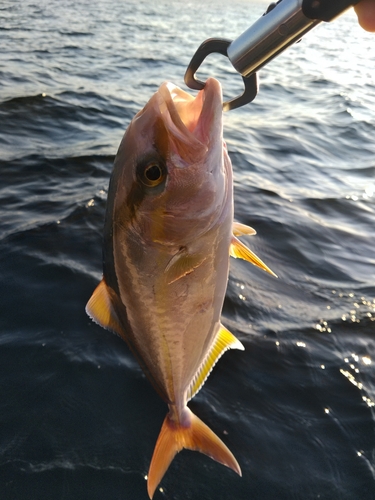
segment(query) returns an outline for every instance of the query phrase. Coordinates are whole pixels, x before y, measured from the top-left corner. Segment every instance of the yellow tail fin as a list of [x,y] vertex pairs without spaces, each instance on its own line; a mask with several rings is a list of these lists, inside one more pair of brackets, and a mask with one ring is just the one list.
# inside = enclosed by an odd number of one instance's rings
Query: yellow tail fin
[[169,414],[165,417],[154,451],[149,470],[147,487],[149,496],[152,500],[155,491],[176,454],[184,448],[199,451],[207,455],[213,459],[232,469],[241,476],[241,470],[239,465],[234,456],[223,442],[215,435],[213,431],[196,416],[186,407],[183,416],[184,424],[178,423],[172,421]]

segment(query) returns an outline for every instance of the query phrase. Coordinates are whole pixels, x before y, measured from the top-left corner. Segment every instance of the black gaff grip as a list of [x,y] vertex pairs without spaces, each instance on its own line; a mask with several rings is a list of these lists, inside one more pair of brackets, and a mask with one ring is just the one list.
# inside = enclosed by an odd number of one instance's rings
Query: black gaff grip
[[317,20],[328,22],[331,21],[350,7],[356,5],[360,0],[303,0],[302,5],[302,9],[303,13],[307,18]]

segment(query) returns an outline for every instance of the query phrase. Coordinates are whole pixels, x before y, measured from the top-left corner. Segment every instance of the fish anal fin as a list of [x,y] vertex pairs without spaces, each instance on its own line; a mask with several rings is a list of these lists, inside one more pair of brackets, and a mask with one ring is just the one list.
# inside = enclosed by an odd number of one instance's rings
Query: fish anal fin
[[241,223],[237,222],[233,222],[232,229],[232,231],[234,236],[248,235],[255,235],[256,231],[252,228],[251,227]]
[[262,269],[277,278],[277,276],[262,260],[243,243],[234,236],[232,237],[230,248],[230,256],[243,259]]
[[86,306],[86,313],[97,323],[104,328],[111,330],[121,336],[122,334],[122,330],[116,314],[114,310],[110,296],[110,293],[103,278],[94,291]]
[[194,377],[187,391],[187,402],[194,397],[204,384],[215,365],[227,349],[235,349],[244,350],[242,343],[228,330],[221,324],[219,330],[215,338],[209,351]]
[[148,474],[147,486],[149,497],[152,498],[157,487],[167,470],[175,455],[183,449],[195,450],[204,454],[230,468],[241,476],[241,469],[236,459],[227,447],[215,433],[186,407],[183,411],[183,424],[173,421],[169,412],[164,421],[154,451]]
[[164,271],[167,275],[168,285],[187,275],[191,273],[198,267],[206,260],[206,256],[199,254],[189,254],[184,246],[183,248],[176,253],[171,259],[168,263]]

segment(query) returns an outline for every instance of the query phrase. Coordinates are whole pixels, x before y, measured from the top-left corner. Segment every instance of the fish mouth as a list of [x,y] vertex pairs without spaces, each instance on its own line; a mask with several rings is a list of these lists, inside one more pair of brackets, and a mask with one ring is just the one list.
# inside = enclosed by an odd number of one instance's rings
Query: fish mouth
[[220,83],[215,78],[209,78],[206,82],[205,86],[195,97],[169,82],[163,83],[158,92],[158,107],[165,125],[169,133],[172,149],[188,162],[193,156],[197,162],[197,156],[202,157],[217,139],[222,144],[222,91]]

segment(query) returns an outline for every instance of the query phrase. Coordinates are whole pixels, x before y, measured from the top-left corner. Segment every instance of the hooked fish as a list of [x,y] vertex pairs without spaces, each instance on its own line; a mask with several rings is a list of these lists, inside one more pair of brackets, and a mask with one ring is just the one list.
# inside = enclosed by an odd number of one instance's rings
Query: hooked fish
[[87,314],[103,327],[113,331],[125,340],[156,390],[170,408],[156,443],[149,470],[147,489],[151,498],[175,455],[184,448],[200,451],[242,475],[240,466],[225,444],[188,408],[187,403],[201,388],[216,362],[227,349],[245,349],[240,341],[221,324],[220,317],[228,280],[229,256],[245,259],[273,274],[271,270],[236,236],[256,234],[253,228],[233,222],[232,167],[222,135],[222,95],[220,83],[211,77],[195,98],[171,83],[163,83],[146,105],[132,120],[121,142],[115,161],[109,187],[104,232],[103,257],[103,277],[86,306]]

